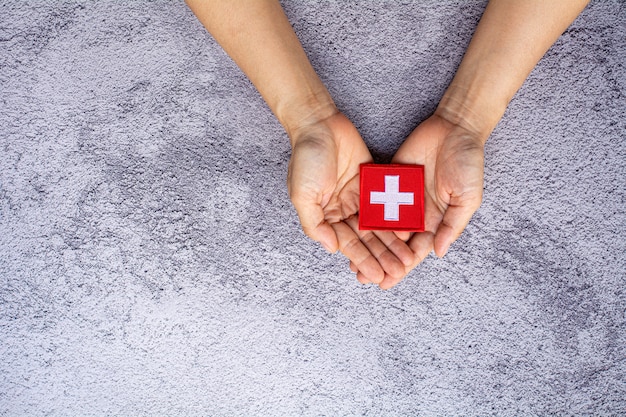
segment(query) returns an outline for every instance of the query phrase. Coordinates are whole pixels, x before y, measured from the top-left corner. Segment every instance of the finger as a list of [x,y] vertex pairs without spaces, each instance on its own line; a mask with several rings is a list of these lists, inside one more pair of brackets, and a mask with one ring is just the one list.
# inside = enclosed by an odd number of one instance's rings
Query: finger
[[339,246],[339,250],[349,259],[353,262],[356,267],[369,281],[377,283],[381,282],[384,277],[384,271],[378,261],[361,241],[356,233],[344,222],[332,223],[332,225],[338,240]]
[[[405,274],[404,266],[400,260],[377,238],[375,234],[369,231],[365,232],[354,230],[355,226],[352,222],[346,221],[365,247],[374,257],[386,273],[395,276],[401,276]],[[384,278],[382,277],[379,281],[372,280],[372,282],[378,283]]]
[[361,273],[360,272],[356,266],[351,260],[350,263],[350,270],[355,273],[356,273],[356,277],[358,281],[362,284],[370,284],[371,282]]
[[383,268],[388,273],[395,276],[400,276],[406,274],[405,267],[414,263],[414,255],[406,243],[397,237],[395,233],[390,231],[361,231],[358,227],[358,220],[357,216],[352,216],[345,221],[355,232],[368,248],[372,254],[376,257]]
[[325,219],[323,210],[320,204],[297,197],[292,197],[292,202],[298,214],[304,233],[312,239],[321,243],[324,248],[331,253],[335,253],[339,246],[336,234],[333,228]]
[[393,233],[401,240],[405,242],[408,241],[411,236],[411,234],[410,232],[400,231],[394,231]]
[[434,237],[435,235],[431,232],[425,232],[421,233],[416,233],[409,242],[409,246],[415,255],[415,264],[411,266],[414,268],[420,263],[430,254],[433,249],[434,243]]
[[358,272],[356,276],[359,283],[366,285],[367,284],[371,284],[371,282],[363,273],[359,272]]
[[450,246],[461,234],[469,222],[473,214],[477,209],[479,204],[475,206],[448,206],[434,238],[434,249],[437,256],[442,257],[446,254]]
[[[412,270],[427,257],[432,250],[433,246],[434,234],[430,232],[424,232],[422,233],[415,233],[409,242],[409,246],[414,254],[414,261],[410,266],[406,268],[407,272]],[[391,276],[386,276],[379,285],[380,289],[386,290],[390,289],[396,285],[404,279],[404,277],[399,278]]]
[[364,274],[359,271],[355,264],[351,261],[350,262],[350,269],[354,272],[356,273],[356,277],[358,281],[362,284],[371,284],[371,282]]
[[[415,255],[405,241],[397,236],[396,232],[382,231],[376,231],[375,234],[386,247],[402,262],[404,266],[411,266],[415,260]],[[400,232],[404,234],[409,232]]]

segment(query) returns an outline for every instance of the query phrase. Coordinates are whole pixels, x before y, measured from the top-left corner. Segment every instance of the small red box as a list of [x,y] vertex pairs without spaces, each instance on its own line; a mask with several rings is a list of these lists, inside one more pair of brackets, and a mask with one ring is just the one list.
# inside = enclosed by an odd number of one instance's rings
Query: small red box
[[360,169],[360,197],[359,230],[383,230],[424,232],[424,167],[420,165],[411,165],[389,164],[385,165],[373,164],[361,164]]

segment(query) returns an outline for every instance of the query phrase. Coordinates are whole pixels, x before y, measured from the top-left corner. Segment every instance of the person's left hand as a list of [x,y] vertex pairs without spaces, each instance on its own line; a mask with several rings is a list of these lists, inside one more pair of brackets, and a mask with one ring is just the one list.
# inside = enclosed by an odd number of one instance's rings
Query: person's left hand
[[[379,284],[382,289],[388,289],[396,285],[434,249],[437,256],[443,257],[451,245],[460,235],[467,225],[473,214],[479,207],[482,199],[484,162],[483,145],[480,135],[435,114],[423,122],[411,133],[393,158],[393,163],[424,165],[425,187],[425,231],[420,233],[396,232],[397,236],[406,241],[415,255],[414,263],[406,268],[401,278],[388,276]],[[351,270],[360,274],[359,268],[351,263]]]

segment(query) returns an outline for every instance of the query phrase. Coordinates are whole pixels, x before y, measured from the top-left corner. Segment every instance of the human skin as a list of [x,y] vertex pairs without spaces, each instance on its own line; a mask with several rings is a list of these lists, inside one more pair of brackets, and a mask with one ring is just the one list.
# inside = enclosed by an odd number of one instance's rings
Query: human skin
[[187,0],[187,4],[211,34],[253,83],[287,132],[291,142],[292,150],[288,176],[288,190],[304,231],[310,237],[319,242],[330,252],[340,251],[368,278],[368,282],[380,283],[385,279],[399,279],[405,275],[407,266],[414,263],[415,256],[404,241],[391,232],[362,232],[349,225],[355,223],[359,205],[359,164],[373,161],[371,155],[356,128],[336,107],[329,93],[312,67],[280,5],[277,0]]
[[453,242],[458,238],[481,203],[483,186],[484,146],[510,101],[539,60],[587,4],[589,0],[490,0],[456,74],[434,114],[418,126],[408,137],[394,157],[393,162],[425,165],[425,233],[362,232],[358,230],[358,166],[373,159],[359,134],[350,121],[337,110],[329,94],[310,64],[278,1],[272,0],[243,1],[187,0],[188,5],[208,30],[251,80],[288,133],[293,148],[288,177],[288,189],[305,233],[333,253],[338,249],[350,259],[350,265],[360,283],[374,283],[386,290],[396,285],[432,251],[442,258]]
[[[491,0],[486,8],[459,68],[433,115],[418,126],[408,137],[394,156],[393,163],[425,165],[425,232],[416,234],[398,233],[399,237],[407,240],[416,257],[414,263],[405,269],[406,274],[417,265],[434,249],[436,255],[443,258],[450,246],[460,235],[481,203],[483,186],[484,145],[514,96],[537,63],[549,48],[588,4],[588,0]],[[401,281],[394,276],[385,278],[380,287],[387,290]],[[351,269],[361,276],[360,281],[366,281],[368,276],[352,264]]]

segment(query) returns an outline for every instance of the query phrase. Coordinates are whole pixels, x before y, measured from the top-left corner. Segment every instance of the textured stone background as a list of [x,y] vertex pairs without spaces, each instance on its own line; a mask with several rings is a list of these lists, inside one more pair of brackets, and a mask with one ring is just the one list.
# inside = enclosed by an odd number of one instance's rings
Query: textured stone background
[[[626,415],[625,387],[626,165],[626,22],[624,1],[594,1],[542,60],[513,101],[487,145],[484,204],[443,261],[431,256],[391,292],[358,285],[341,255],[329,255],[303,235],[284,187],[290,150],[286,135],[254,89],[182,2],[3,1],[0,12],[0,416],[135,415],[330,415]],[[284,1],[285,8],[312,61],[343,111],[354,121],[379,162],[388,160],[411,130],[432,112],[459,64],[485,3],[449,2],[334,2]]]

